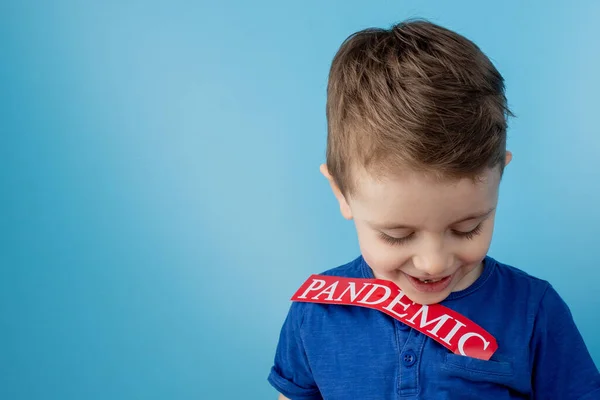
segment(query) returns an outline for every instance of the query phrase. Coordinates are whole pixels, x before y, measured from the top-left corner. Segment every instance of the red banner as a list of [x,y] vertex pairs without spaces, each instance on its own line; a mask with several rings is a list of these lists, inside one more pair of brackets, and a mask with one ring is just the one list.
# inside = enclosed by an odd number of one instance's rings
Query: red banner
[[454,353],[483,360],[489,360],[498,347],[495,339],[492,335],[476,324],[462,315],[440,304],[430,305],[422,305],[410,301],[399,287],[390,281],[375,279],[345,278],[333,276],[313,275],[297,290],[291,301],[360,306],[375,309],[385,313],[407,325],[434,339]]

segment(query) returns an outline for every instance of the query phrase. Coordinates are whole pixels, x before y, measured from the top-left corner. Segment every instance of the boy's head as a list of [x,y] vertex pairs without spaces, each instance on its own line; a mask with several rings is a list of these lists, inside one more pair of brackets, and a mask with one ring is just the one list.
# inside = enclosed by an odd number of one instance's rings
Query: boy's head
[[[344,216],[355,221],[362,254],[377,276],[395,281],[413,301],[426,304],[442,301],[451,292],[468,287],[480,274],[482,261],[490,246],[500,177],[511,155],[506,151],[507,107],[502,76],[477,46],[463,36],[426,21],[412,21],[398,24],[388,30],[368,29],[352,35],[344,42],[333,60],[329,77],[327,104],[328,131],[327,162],[321,169],[330,181]],[[437,283],[423,283],[414,278],[444,279]]]

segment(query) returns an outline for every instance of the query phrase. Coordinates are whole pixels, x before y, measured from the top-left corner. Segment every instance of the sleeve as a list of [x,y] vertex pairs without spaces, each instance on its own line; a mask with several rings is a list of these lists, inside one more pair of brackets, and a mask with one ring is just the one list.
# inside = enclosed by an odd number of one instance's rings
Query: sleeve
[[275,357],[274,364],[269,375],[268,380],[271,385],[283,395],[292,400],[322,400],[319,390],[314,380],[300,334],[300,329],[303,321],[306,304],[294,302],[291,306],[281,331]]
[[534,332],[532,338],[532,383],[534,399],[539,400],[555,399],[568,400],[600,400],[600,373],[595,365],[579,331],[576,326],[569,308],[553,287],[549,286],[542,298],[535,322]]

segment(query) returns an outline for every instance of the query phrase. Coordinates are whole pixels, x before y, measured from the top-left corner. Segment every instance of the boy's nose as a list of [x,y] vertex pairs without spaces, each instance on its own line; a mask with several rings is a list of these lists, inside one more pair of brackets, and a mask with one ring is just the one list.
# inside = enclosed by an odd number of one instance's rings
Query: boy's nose
[[448,269],[451,264],[450,257],[442,252],[434,252],[416,256],[413,259],[413,263],[416,269],[422,273],[434,277],[439,277],[443,276]]

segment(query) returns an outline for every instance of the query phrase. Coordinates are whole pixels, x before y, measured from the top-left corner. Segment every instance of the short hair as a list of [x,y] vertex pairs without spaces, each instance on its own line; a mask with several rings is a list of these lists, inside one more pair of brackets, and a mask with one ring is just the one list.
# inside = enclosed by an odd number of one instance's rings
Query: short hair
[[471,41],[457,33],[425,20],[408,20],[395,25],[388,29],[371,28],[354,33],[344,41],[333,60],[329,74],[326,109],[328,126],[327,149],[327,167],[335,182],[345,195],[354,190],[352,171],[361,165],[370,173],[379,176],[405,169],[433,174],[441,178],[474,178],[486,168],[500,165],[501,172],[505,165],[507,118],[511,115],[505,95],[504,79],[486,55]]

